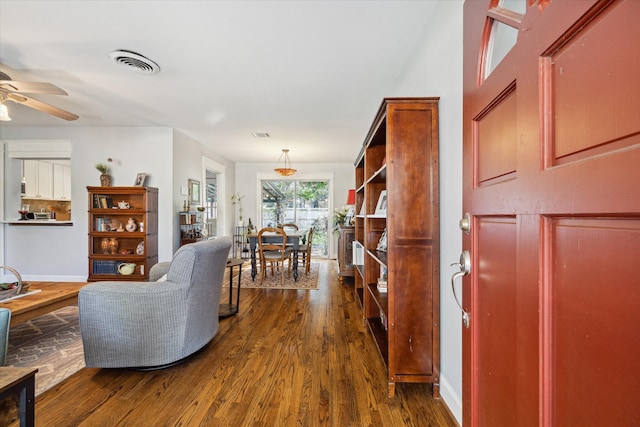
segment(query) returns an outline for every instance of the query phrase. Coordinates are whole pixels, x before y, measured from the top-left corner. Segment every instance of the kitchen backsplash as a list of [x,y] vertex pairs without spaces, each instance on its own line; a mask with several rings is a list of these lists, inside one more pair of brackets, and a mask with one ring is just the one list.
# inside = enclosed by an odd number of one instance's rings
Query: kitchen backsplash
[[71,201],[44,200],[40,199],[34,199],[22,198],[21,204],[29,204],[29,211],[34,213],[39,212],[49,212],[52,208],[56,215],[56,220],[63,221],[69,221],[71,216]]

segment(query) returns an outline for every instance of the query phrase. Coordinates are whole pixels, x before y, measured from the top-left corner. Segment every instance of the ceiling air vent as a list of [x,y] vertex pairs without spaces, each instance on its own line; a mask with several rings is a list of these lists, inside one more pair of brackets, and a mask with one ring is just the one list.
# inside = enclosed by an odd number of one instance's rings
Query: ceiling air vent
[[115,50],[108,55],[118,64],[132,71],[144,74],[154,74],[160,72],[160,67],[153,61],[141,55],[131,51],[125,50]]

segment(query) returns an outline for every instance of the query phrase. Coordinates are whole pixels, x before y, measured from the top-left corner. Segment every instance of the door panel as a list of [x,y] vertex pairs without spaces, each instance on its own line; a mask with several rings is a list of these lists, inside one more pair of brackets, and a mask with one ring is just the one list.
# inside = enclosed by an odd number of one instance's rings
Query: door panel
[[[472,233],[463,236],[463,248],[471,252],[471,274],[462,279],[463,308],[470,313],[470,328],[463,327],[463,422],[465,426],[561,426],[640,425],[640,410],[635,402],[640,394],[640,283],[636,270],[640,248],[640,92],[636,70],[640,69],[640,32],[635,21],[640,14],[640,1],[608,0],[531,0],[525,14],[502,11],[497,0],[464,2],[464,211],[471,215]],[[517,42],[487,77],[482,69],[490,46],[486,28],[490,28],[496,18],[518,30]]]
[[[549,363],[547,377],[551,379],[550,395],[552,412],[550,421],[554,425],[592,425],[596,419],[598,424],[612,426],[631,425],[632,420],[639,421],[637,399],[640,394],[640,365],[637,352],[640,347],[640,329],[638,312],[640,305],[640,278],[637,273],[638,254],[640,254],[640,220],[597,218],[560,218],[548,220],[551,246],[549,260],[549,278],[546,291],[549,300],[545,305],[548,311],[544,316],[549,323],[549,334],[544,339]],[[597,383],[597,404],[593,403],[595,383]],[[617,249],[613,251],[601,249],[610,246]]]
[[500,352],[478,352],[475,357],[477,361],[474,379],[478,405],[478,420],[483,425],[511,425],[516,418],[517,405],[516,394],[517,379],[510,373],[517,371],[517,351],[516,346],[517,324],[514,320],[516,312],[516,296],[515,279],[516,227],[515,218],[477,218],[476,224],[478,239],[478,246],[475,251],[479,256],[474,268],[477,274],[477,284],[473,289],[475,305],[472,310],[474,314],[472,321],[475,326],[476,340],[489,348],[500,348]]
[[[549,108],[550,112],[550,124],[555,133],[553,140],[554,158],[558,160],[565,156],[591,149],[591,156],[602,150],[592,150],[607,143],[606,151],[631,145],[640,142],[638,135],[640,128],[640,86],[637,82],[640,65],[640,49],[636,46],[640,40],[640,28],[637,24],[638,16],[633,14],[630,5],[608,8],[597,15],[584,27],[574,28],[559,41],[561,47],[552,46],[548,56],[543,53],[543,59],[547,65],[543,78],[550,74]],[[626,82],[624,90],[619,92],[609,90],[617,82]],[[590,126],[591,123],[599,123],[599,126]],[[574,126],[580,122],[584,126]]]
[[492,179],[503,177],[514,172],[516,167],[517,139],[516,116],[516,99],[515,86],[506,89],[506,94],[502,95],[485,110],[476,120],[475,135],[477,158],[476,162],[478,173],[478,183],[487,184]]

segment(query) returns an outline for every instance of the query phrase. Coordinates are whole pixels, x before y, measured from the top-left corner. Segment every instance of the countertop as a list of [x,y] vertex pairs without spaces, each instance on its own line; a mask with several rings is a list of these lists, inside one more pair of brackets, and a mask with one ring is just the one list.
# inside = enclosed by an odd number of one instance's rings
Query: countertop
[[25,226],[69,226],[74,225],[72,221],[47,220],[3,220],[5,221],[0,221],[0,223],[12,225]]

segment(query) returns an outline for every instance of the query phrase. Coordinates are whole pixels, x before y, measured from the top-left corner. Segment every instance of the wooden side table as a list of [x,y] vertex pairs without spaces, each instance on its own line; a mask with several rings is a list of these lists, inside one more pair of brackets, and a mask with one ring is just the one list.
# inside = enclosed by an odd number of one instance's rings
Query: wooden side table
[[0,367],[0,401],[15,394],[19,394],[19,405],[20,427],[33,427],[35,424],[35,374],[38,370],[37,368],[7,367]]
[[[220,304],[219,313],[219,318],[224,318],[232,316],[238,313],[239,309],[240,293],[241,280],[242,266],[245,260],[238,258],[233,258],[227,261],[227,266],[229,269],[229,304]],[[233,269],[237,266],[239,267],[239,271],[237,285],[237,294],[236,303],[234,306],[232,297],[233,291]]]

